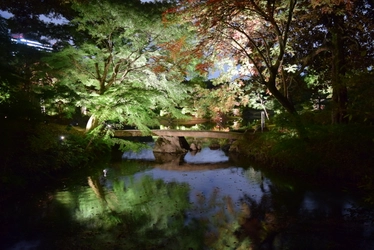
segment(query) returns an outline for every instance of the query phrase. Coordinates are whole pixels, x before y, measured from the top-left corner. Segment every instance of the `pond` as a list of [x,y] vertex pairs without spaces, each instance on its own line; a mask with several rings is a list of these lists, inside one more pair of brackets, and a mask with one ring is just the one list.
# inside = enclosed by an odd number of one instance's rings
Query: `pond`
[[151,150],[144,150],[138,153],[129,152],[123,153],[123,160],[103,165],[99,163],[91,168],[76,172],[50,186],[25,191],[8,199],[6,204],[1,204],[0,249],[196,249],[374,249],[374,227],[372,223],[372,212],[360,206],[360,201],[352,194],[329,187],[314,187],[306,185],[303,181],[260,171],[247,162],[241,162],[219,150],[204,148],[200,152],[193,154],[189,152],[183,158],[172,159],[166,163],[159,163]]

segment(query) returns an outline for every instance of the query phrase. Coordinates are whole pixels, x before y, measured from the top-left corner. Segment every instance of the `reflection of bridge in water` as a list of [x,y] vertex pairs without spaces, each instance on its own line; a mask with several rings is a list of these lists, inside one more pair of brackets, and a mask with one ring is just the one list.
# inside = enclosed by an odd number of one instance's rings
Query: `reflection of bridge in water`
[[232,166],[233,165],[229,162],[211,163],[198,164],[184,163],[180,163],[176,164],[175,162],[168,162],[170,163],[165,163],[159,164],[161,163],[155,164],[155,166],[154,167],[159,169],[171,171],[180,171],[184,172],[193,171],[201,171],[214,170],[228,168]]
[[185,130],[150,130],[151,134],[145,135],[139,130],[115,130],[114,132],[114,136],[116,137],[120,137],[143,136],[160,136],[183,137],[206,138],[229,139],[239,139],[243,137],[243,133],[237,132],[212,131]]

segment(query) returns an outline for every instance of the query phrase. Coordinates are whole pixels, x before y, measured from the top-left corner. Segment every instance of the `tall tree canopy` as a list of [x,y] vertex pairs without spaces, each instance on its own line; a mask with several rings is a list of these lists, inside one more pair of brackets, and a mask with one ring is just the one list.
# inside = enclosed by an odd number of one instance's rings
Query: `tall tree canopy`
[[160,109],[165,109],[178,116],[178,106],[180,102],[186,95],[186,88],[181,88],[179,84],[183,79],[182,75],[173,74],[167,70],[155,73],[156,63],[163,63],[162,67],[166,69],[171,68],[171,64],[166,61],[161,62],[156,59],[166,52],[157,45],[163,43],[173,35],[173,31],[164,27],[161,22],[162,4],[143,4],[138,1],[117,2],[113,1],[91,1],[88,3],[74,3],[73,7],[78,14],[72,21],[85,36],[81,43],[70,45],[60,52],[51,54],[47,61],[49,68],[48,77],[44,77],[45,84],[53,88],[57,86],[63,87],[76,95],[62,96],[64,102],[87,108],[94,118],[100,123],[106,120],[114,120],[127,124],[136,126],[140,129],[147,130],[147,126],[159,124],[156,118]]
[[357,78],[351,77],[359,72],[365,74],[373,64],[374,56],[374,48],[373,44],[374,30],[373,7],[371,1],[312,1],[312,6],[306,5],[297,17],[297,24],[299,25],[294,27],[291,40],[293,48],[295,48],[296,56],[291,59],[296,64],[300,66],[297,74],[314,74],[315,71],[321,76],[321,80],[328,86],[332,87],[332,113],[333,123],[337,123],[346,122],[348,118],[347,110],[353,99],[349,97],[349,82],[354,82]]
[[[200,1],[183,1],[173,9],[168,10],[170,19],[179,18],[181,22],[188,22],[192,24],[198,33],[199,44],[195,49],[211,58],[211,68],[218,62],[234,61],[235,77],[245,79],[246,85],[251,85],[258,89],[265,87],[270,95],[276,98],[283,108],[291,114],[298,120],[298,114],[291,91],[297,85],[307,85],[304,78],[306,74],[317,72],[326,76],[320,83],[330,85],[333,90],[332,98],[333,102],[333,122],[342,122],[347,115],[347,89],[344,82],[347,77],[346,73],[348,68],[367,69],[368,65],[372,65],[372,49],[371,40],[373,28],[371,4],[366,1],[313,1],[309,2],[293,0],[272,1],[268,0]],[[223,82],[233,80],[226,77]]]
[[170,10],[169,13],[176,14],[183,14],[183,20],[190,22],[195,26],[199,36],[199,43],[196,49],[213,58],[213,62],[222,61],[227,58],[237,64],[233,67],[240,66],[238,78],[249,79],[251,83],[266,87],[269,91],[289,113],[296,115],[297,113],[293,104],[285,93],[280,90],[280,75],[284,67],[289,67],[284,62],[285,56],[293,52],[288,44],[290,29],[296,10],[297,0],[276,1],[266,0],[253,0],[249,1],[237,0],[233,1],[229,0],[222,1],[183,1],[175,8]]

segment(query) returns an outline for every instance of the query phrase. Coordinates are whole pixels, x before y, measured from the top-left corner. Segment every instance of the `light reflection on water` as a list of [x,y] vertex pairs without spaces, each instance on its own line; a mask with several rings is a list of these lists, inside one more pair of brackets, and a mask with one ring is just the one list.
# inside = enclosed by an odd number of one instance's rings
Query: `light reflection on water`
[[[122,156],[123,159],[136,160],[154,161],[155,159],[152,149],[148,148],[147,149],[143,149],[138,152],[128,151],[124,152]],[[148,145],[151,147],[153,147],[154,143],[149,143]]]
[[[229,167],[222,165],[217,165],[214,170],[210,170],[204,166],[202,171],[198,166],[191,165],[187,171],[182,165],[180,171],[177,166],[172,170],[166,170],[156,165],[153,169],[143,172],[135,174],[135,180],[145,175],[152,176],[153,179],[159,179],[167,183],[175,182],[180,183],[186,183],[190,188],[189,201],[196,204],[203,196],[205,200],[210,197],[215,196],[217,200],[221,200],[227,197],[231,198],[238,209],[241,205],[240,199],[247,193],[257,201],[259,201],[264,193],[266,186],[269,181],[262,178],[261,173],[251,169],[249,174],[241,168]],[[198,152],[187,152],[184,158],[184,162],[188,164],[206,164],[223,163],[229,161],[229,157],[221,149],[213,150],[209,148],[204,148]],[[134,159],[151,160],[155,158],[151,149],[145,149],[138,152],[125,152],[122,157],[124,159]],[[112,186],[108,182],[107,185]]]
[[[255,202],[260,202],[261,198],[266,190],[268,181],[266,180],[261,180],[261,173],[257,172],[252,169],[245,171],[241,168],[232,167],[228,168],[210,170],[188,171],[163,170],[156,167],[155,168],[135,175],[134,177],[138,179],[145,175],[151,176],[155,180],[159,179],[167,183],[171,183],[175,182],[181,184],[186,183],[190,189],[189,194],[189,202],[195,206],[201,205],[209,207],[208,203],[214,196],[214,204],[221,204],[225,202],[225,198],[229,197],[238,212],[241,209],[242,203],[241,199],[247,195],[251,196]],[[208,209],[212,210],[201,215],[201,211],[194,212],[190,210],[188,220],[202,216],[206,217],[215,212],[214,206]],[[261,181],[264,187],[265,188],[260,188]],[[196,206],[191,209],[194,210]]]
[[[229,157],[225,155],[225,153],[221,150],[212,150],[209,148],[204,148],[200,151],[196,152],[189,152],[184,156],[184,160],[186,163],[199,164],[205,164],[223,162],[229,162]],[[147,149],[143,149],[138,152],[128,151],[124,152],[122,156],[123,159],[134,160],[139,160],[152,161],[156,160],[156,159],[151,148]],[[149,144],[149,146],[153,147],[153,144]]]
[[225,153],[221,150],[212,150],[209,148],[203,148],[202,150],[196,153],[190,152],[187,153],[184,158],[184,161],[188,163],[199,164],[207,164],[212,163],[225,162],[229,161],[229,157],[225,155]]
[[[220,195],[216,198],[221,198],[230,196],[236,205],[240,206],[239,200],[248,194],[254,201],[259,202],[265,194],[270,192],[271,181],[263,177],[261,173],[252,169],[246,170],[233,166],[221,165],[222,169],[218,168],[211,170],[206,169],[200,170],[197,165],[195,170],[193,165],[187,170],[181,164],[179,171],[177,166],[171,170],[166,170],[156,165],[153,169],[136,174],[136,178],[145,175],[149,175],[156,179],[160,179],[167,183],[170,182],[187,183],[191,188],[190,197],[191,202],[196,202],[197,196],[209,197],[217,193]],[[327,214],[331,214],[331,207],[339,207],[342,215],[348,215],[347,211],[353,207],[354,202],[351,198],[347,196],[343,199],[332,195],[328,192],[313,192],[307,191],[303,196],[300,209],[311,212],[317,210]],[[184,157],[184,162],[189,164],[208,164],[228,162],[230,158],[221,150],[212,150],[209,148],[204,148],[198,152],[188,152]],[[130,159],[155,160],[152,149],[144,149],[139,152],[135,152],[129,151],[124,153],[122,159]]]
[[[61,244],[60,250],[67,246],[79,246],[83,249],[100,249],[104,246],[114,249],[181,249],[190,247],[194,249],[250,249],[252,243],[264,249],[362,249],[374,246],[372,226],[362,226],[362,222],[348,220],[349,209],[356,205],[355,200],[347,194],[330,190],[312,190],[269,178],[259,171],[249,167],[243,168],[231,163],[223,151],[205,148],[196,154],[187,153],[184,158],[184,162],[172,166],[154,162],[144,169],[145,163],[128,159],[155,161],[151,148],[137,153],[130,152],[123,154],[124,161],[121,166],[92,171],[75,183],[53,192],[38,208],[41,212],[38,218],[30,221],[44,221],[42,225],[24,226],[28,221],[21,221],[17,228],[34,228],[42,227],[58,239],[46,243],[43,234],[26,239],[19,235],[19,241],[4,249],[15,249],[26,242],[40,244],[48,247]],[[133,172],[122,171],[135,166]],[[264,240],[269,238],[270,245],[264,245]],[[73,237],[68,233],[74,231]],[[32,234],[37,235],[37,230]]]
[[124,153],[122,157],[123,159],[138,160],[154,161],[155,159],[155,157],[152,150],[150,149],[143,149],[138,152],[134,152],[130,151]]

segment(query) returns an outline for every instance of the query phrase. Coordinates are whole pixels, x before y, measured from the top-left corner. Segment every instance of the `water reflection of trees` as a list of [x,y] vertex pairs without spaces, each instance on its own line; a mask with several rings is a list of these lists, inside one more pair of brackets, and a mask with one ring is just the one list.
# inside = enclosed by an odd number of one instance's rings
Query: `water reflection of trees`
[[[69,230],[65,230],[61,237],[54,242],[56,249],[86,248],[93,249],[203,249],[249,249],[259,243],[256,237],[261,234],[266,234],[266,229],[262,220],[256,221],[254,229],[258,231],[254,234],[246,233],[244,238],[242,233],[244,227],[249,225],[247,221],[253,219],[253,209],[248,202],[242,202],[239,206],[228,196],[221,197],[219,189],[215,189],[208,198],[200,192],[194,204],[190,203],[188,185],[174,182],[167,183],[161,180],[156,180],[147,175],[136,178],[131,174],[124,178],[107,178],[111,185],[105,185],[99,176],[90,176],[87,180],[88,185],[77,190],[70,190],[57,193],[55,206],[65,210],[65,214],[70,214],[71,226],[70,231],[74,231],[74,234],[68,234]],[[244,171],[239,168],[232,171],[243,171],[239,174],[261,183],[263,179],[259,172]],[[66,215],[64,221],[68,221]]]
[[[150,175],[135,174],[140,169],[128,167],[126,172],[117,173],[114,168],[112,176],[109,169],[107,180],[100,179],[100,175],[88,177],[86,186],[57,193],[52,216],[58,215],[62,219],[54,226],[61,227],[61,235],[48,245],[57,249],[219,249],[302,249],[311,244],[322,249],[327,244],[335,244],[339,241],[331,236],[345,234],[339,228],[342,224],[341,220],[326,220],[328,215],[319,215],[312,211],[303,211],[305,191],[297,189],[285,182],[271,182],[258,171],[252,169],[230,168],[233,173],[246,177],[261,188],[262,195],[257,196],[248,189],[239,201],[223,195],[219,187],[208,193],[196,193],[196,198],[191,198],[190,187],[186,184],[153,179]],[[315,227],[319,232],[310,230]],[[361,233],[360,229],[355,233]]]
[[150,176],[145,176],[137,180],[128,178],[127,183],[119,180],[113,180],[111,190],[105,190],[100,186],[99,179],[91,176],[88,180],[89,187],[81,190],[59,192],[56,196],[58,202],[54,205],[62,207],[70,211],[71,219],[76,222],[75,235],[65,234],[55,241],[57,249],[79,249],[179,249],[186,248],[201,249],[202,244],[201,229],[195,228],[196,224],[185,225],[185,212],[190,206],[188,198],[189,186],[176,183],[166,183],[161,180],[153,180]]

